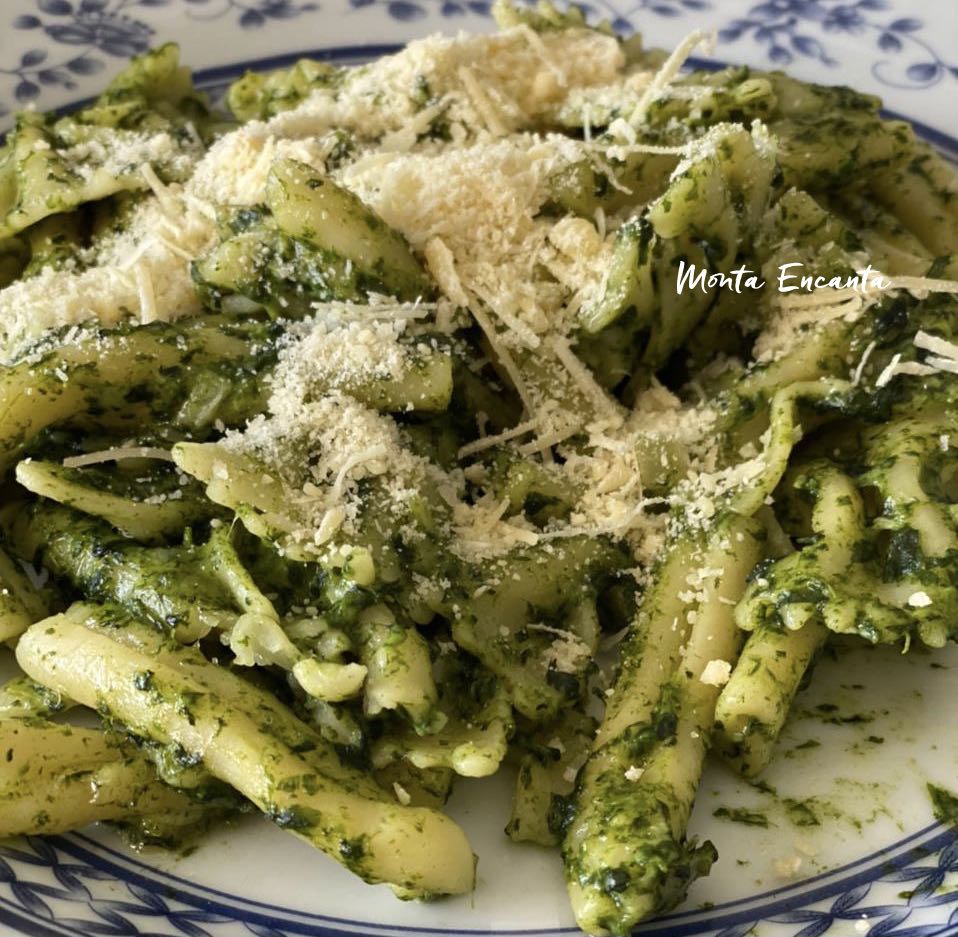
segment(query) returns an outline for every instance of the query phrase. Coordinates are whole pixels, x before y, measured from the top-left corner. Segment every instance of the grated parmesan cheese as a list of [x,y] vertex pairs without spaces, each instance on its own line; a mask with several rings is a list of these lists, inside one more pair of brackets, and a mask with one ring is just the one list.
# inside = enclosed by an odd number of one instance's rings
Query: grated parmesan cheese
[[732,668],[730,663],[724,660],[716,659],[708,662],[703,669],[699,678],[700,682],[706,685],[716,687],[724,686],[730,679]]
[[[359,69],[268,121],[254,121],[220,137],[203,157],[192,156],[182,183],[163,183],[154,168],[165,141],[125,139],[114,158],[127,160],[149,188],[127,232],[99,246],[95,265],[83,271],[49,271],[0,292],[0,336],[7,351],[46,328],[85,321],[165,321],[199,312],[188,264],[215,243],[218,211],[262,203],[270,167],[279,156],[303,161],[357,195],[402,235],[423,259],[444,297],[437,303],[318,304],[312,318],[290,326],[272,381],[267,412],[224,436],[224,448],[252,456],[289,491],[289,515],[270,519],[319,556],[343,549],[358,535],[368,487],[382,493],[381,509],[399,516],[427,481],[448,508],[440,533],[456,556],[471,562],[575,536],[613,536],[629,543],[640,568],[649,565],[679,521],[705,528],[731,493],[756,482],[768,467],[764,450],[750,444],[736,464],[722,468],[714,438],[719,415],[699,387],[699,403],[682,402],[654,380],[628,413],[606,392],[576,352],[576,312],[603,292],[616,228],[628,216],[597,209],[594,220],[554,214],[555,175],[587,161],[604,171],[613,186],[627,193],[610,162],[640,153],[679,157],[673,177],[716,150],[731,128],[717,126],[685,146],[658,146],[639,139],[653,103],[667,95],[697,96],[703,88],[671,88],[689,54],[708,37],[699,31],[684,39],[656,73],[630,68],[616,39],[586,29],[541,34],[521,25],[494,36],[431,37]],[[465,322],[478,324],[502,377],[515,387],[525,411],[518,425],[461,446],[460,459],[500,446],[524,456],[539,456],[546,471],[576,497],[568,517],[536,527],[500,497],[466,500],[467,482],[482,489],[484,468],[444,470],[410,450],[399,421],[363,405],[349,395],[362,381],[398,379],[410,365],[411,338],[425,318],[451,334]],[[799,332],[857,318],[888,290],[957,291],[958,283],[903,276],[871,289],[834,289],[781,297],[754,348],[759,363],[770,361],[792,346]],[[927,354],[922,362],[892,361],[875,382],[881,387],[897,375],[958,371],[958,346],[920,331],[914,345]],[[572,633],[534,624],[554,637],[545,655],[557,669],[577,672],[590,649]],[[717,571],[697,568],[679,593],[691,622]],[[71,464],[155,455],[161,450],[120,449],[77,457]],[[731,663],[712,659],[701,672],[701,683],[718,687],[729,681]],[[667,497],[646,497],[656,483],[650,450],[673,487]],[[584,141],[547,131],[557,125],[573,125],[580,114]],[[592,137],[613,111],[629,116],[610,120],[614,146]],[[752,138],[763,153],[773,144],[766,128],[757,123]],[[875,346],[871,342],[852,373],[858,385]],[[349,157],[333,156],[341,132],[349,139]],[[914,593],[907,603],[920,608],[924,593]],[[642,770],[631,765],[625,776],[638,781]],[[402,537],[423,536],[409,523]],[[107,155],[75,152],[76,160]]]
[[[364,142],[386,136],[379,149],[442,149],[428,134],[434,120],[447,121],[454,141],[465,142],[487,132],[479,107],[496,132],[533,128],[552,118],[570,90],[613,83],[624,67],[624,56],[615,38],[585,29],[538,36],[522,25],[494,36],[432,37],[414,42],[397,54],[347,72],[341,87],[318,90],[299,106],[266,122],[254,121],[220,137],[203,157],[195,132],[187,145],[163,133],[153,135],[110,129],[109,148],[98,138],[66,150],[65,160],[81,174],[94,164],[115,175],[127,172],[141,176],[152,195],[135,211],[129,231],[105,246],[94,265],[83,271],[49,270],[0,291],[0,346],[8,359],[23,345],[49,329],[95,319],[106,326],[128,317],[138,321],[168,320],[200,312],[187,264],[206,250],[215,238],[216,207],[261,203],[270,166],[277,156],[293,157],[322,171],[335,142],[332,129],[346,130]],[[475,295],[528,339],[546,326],[532,289],[521,296],[498,299],[488,273],[476,283]],[[495,183],[482,174],[497,164],[495,151],[470,166],[475,185]],[[153,167],[166,166],[176,178],[189,178],[185,185],[162,183]],[[509,190],[512,195],[528,190],[528,177],[516,180]],[[433,98],[423,107],[419,94],[425,83]],[[428,173],[421,197],[442,174]],[[545,239],[542,231],[526,243],[529,251]],[[544,198],[543,177],[531,190]],[[518,154],[525,141],[516,141],[512,146]],[[461,258],[456,244],[450,244],[454,257]],[[489,206],[492,220],[499,207]],[[435,217],[444,214],[434,203]],[[525,271],[517,270],[519,284]]]
[[44,333],[59,327],[93,321],[109,327],[129,317],[141,322],[168,321],[201,311],[186,259],[196,257],[209,247],[215,235],[215,225],[198,206],[199,199],[185,200],[182,188],[173,183],[164,189],[177,206],[175,229],[171,226],[169,202],[165,208],[156,197],[146,198],[134,213],[128,230],[101,245],[95,264],[83,270],[45,268],[34,277],[16,282],[0,292],[0,357],[10,361],[22,347]]

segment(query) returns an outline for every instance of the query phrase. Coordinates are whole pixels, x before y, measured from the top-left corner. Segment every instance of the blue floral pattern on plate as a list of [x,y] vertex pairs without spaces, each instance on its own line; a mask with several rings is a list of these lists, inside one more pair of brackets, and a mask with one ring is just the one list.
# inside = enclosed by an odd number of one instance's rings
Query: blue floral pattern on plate
[[[211,937],[363,934],[424,933],[415,928],[368,927],[314,917],[311,923],[292,923],[268,906],[252,912],[241,898],[174,887],[143,864],[105,864],[80,844],[90,842],[83,837],[28,838],[0,847],[0,929],[3,933],[101,935],[108,937]],[[381,10],[396,24],[452,22],[490,15],[489,0],[19,0],[0,9],[0,38],[17,37],[17,53],[0,56],[0,116],[21,105],[43,105],[45,96],[59,90],[87,94],[127,59],[166,37],[162,27],[174,10],[200,25],[213,21],[259,35],[292,19],[319,11],[328,16],[363,15],[363,10]],[[958,67],[936,50],[929,16],[905,15],[888,0],[774,0],[750,5],[719,0],[587,0],[587,11],[624,31],[652,18],[687,29],[703,24],[717,28],[722,43],[746,45],[776,66],[810,62],[827,69],[838,68],[848,38],[875,52],[869,67],[876,81],[891,88],[921,90],[958,78]],[[865,937],[944,937],[958,934],[958,842],[953,832],[935,826],[912,848],[819,885],[802,883],[759,898],[746,908],[715,909],[715,913],[687,912],[650,925],[649,937],[672,937],[677,934],[746,937],[760,924],[785,937],[814,937],[853,930]],[[225,69],[235,75],[243,63]]]
[[292,19],[302,14],[319,9],[319,4],[314,2],[296,2],[296,0],[183,0],[195,8],[190,14],[197,19],[218,19],[232,12],[238,16],[237,22],[240,27],[246,29],[259,29],[272,21]]
[[[11,81],[13,98],[18,105],[27,105],[38,99],[44,86],[57,86],[71,90],[76,87],[76,77],[96,74],[106,67],[106,57],[126,59],[146,51],[154,40],[156,30],[147,19],[149,9],[171,6],[179,0],[35,0],[36,13],[20,13],[8,24],[12,29],[34,31],[52,44],[29,49],[20,55],[19,64],[12,67],[0,67],[0,75]],[[198,19],[218,19],[233,13],[239,26],[245,29],[260,28],[272,20],[285,20],[318,9],[318,3],[293,0],[181,0],[189,15]],[[0,116],[8,113],[0,98]]]
[[[712,8],[712,0],[631,0],[623,6],[611,0],[585,0],[576,4],[587,14],[591,21],[608,20],[615,30],[622,33],[632,31],[639,17],[647,13],[662,17],[675,18]],[[348,0],[351,7],[357,9],[373,6],[383,7],[392,19],[405,22],[426,18],[430,6],[437,10],[440,16],[446,18],[460,17],[470,12],[482,16],[488,16],[491,12],[491,0]],[[522,0],[531,5],[536,0]]]
[[[14,81],[13,96],[18,104],[25,105],[38,98],[43,86],[61,86],[72,90],[76,85],[75,77],[96,74],[105,68],[104,55],[127,59],[149,48],[155,30],[145,22],[131,17],[126,11],[132,7],[165,4],[168,0],[117,0],[113,4],[102,0],[84,0],[76,4],[68,0],[36,0],[36,14],[21,14],[15,17],[10,25],[16,30],[34,30],[54,44],[46,49],[39,45],[22,53],[17,66],[0,69],[0,73]],[[66,47],[55,60],[51,54],[60,46]]]
[[751,7],[745,17],[734,19],[719,31],[719,41],[733,42],[745,36],[766,47],[768,59],[779,66],[788,66],[797,55],[813,58],[827,66],[834,67],[839,63],[829,52],[826,42],[812,34],[813,30],[824,35],[842,33],[856,35],[866,33],[874,34],[875,47],[884,56],[871,64],[872,73],[883,84],[898,87],[926,87],[941,81],[947,76],[958,79],[958,65],[947,63],[935,50],[929,41],[918,35],[925,27],[924,21],[912,16],[890,18],[880,15],[890,7],[886,0],[859,0],[850,4],[844,0],[769,0]]
[[[232,16],[239,27],[250,31],[321,9],[317,0],[34,0],[35,13],[19,13],[8,24],[15,30],[32,30],[49,41],[21,53],[19,63],[0,68],[0,77],[9,80],[14,101],[21,106],[38,100],[44,87],[75,88],[77,78],[103,71],[108,57],[127,58],[147,49],[156,36],[149,12],[157,8],[180,6],[195,20],[217,20]],[[922,88],[958,78],[958,64],[939,53],[929,38],[925,21],[917,17],[892,15],[886,0],[768,0],[750,7],[745,15],[718,21],[718,39],[729,44],[748,39],[762,48],[771,65],[787,66],[797,59],[811,59],[831,69],[839,64],[833,41],[841,35],[869,35],[876,55],[870,70],[879,83],[895,88]],[[581,5],[594,19],[605,18],[620,32],[632,30],[645,14],[668,19],[693,18],[720,9],[713,0],[587,0]],[[436,15],[449,21],[469,15],[488,17],[491,0],[346,0],[346,11],[378,7],[397,23],[412,23]],[[0,117],[9,112],[0,99]],[[65,46],[58,57],[52,53]]]

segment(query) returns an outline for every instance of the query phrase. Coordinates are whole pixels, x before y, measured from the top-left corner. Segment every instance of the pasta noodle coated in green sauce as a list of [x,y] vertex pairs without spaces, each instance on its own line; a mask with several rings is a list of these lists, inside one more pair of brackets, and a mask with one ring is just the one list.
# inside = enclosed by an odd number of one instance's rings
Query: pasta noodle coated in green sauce
[[[493,775],[510,758],[520,765],[507,835],[561,850],[575,920],[587,933],[620,935],[676,905],[718,854],[686,829],[698,782],[709,753],[749,778],[764,770],[810,664],[835,633],[872,644],[941,647],[956,637],[958,599],[958,180],[946,161],[867,95],[740,67],[686,74],[681,65],[704,37],[694,33],[670,56],[588,24],[580,11],[497,2],[498,35],[419,39],[397,54],[351,69],[305,60],[284,71],[243,76],[226,96],[233,116],[212,112],[169,44],[136,59],[92,105],[66,116],[21,114],[0,151],[0,458],[9,482],[0,511],[0,636],[14,647],[22,673],[0,690],[0,726],[9,754],[0,771],[0,834],[51,834],[97,821],[116,823],[132,842],[175,846],[235,814],[256,810],[364,878],[419,899],[471,891],[476,861],[463,831],[441,810],[456,778]],[[100,721],[71,729],[53,718],[87,709]]]

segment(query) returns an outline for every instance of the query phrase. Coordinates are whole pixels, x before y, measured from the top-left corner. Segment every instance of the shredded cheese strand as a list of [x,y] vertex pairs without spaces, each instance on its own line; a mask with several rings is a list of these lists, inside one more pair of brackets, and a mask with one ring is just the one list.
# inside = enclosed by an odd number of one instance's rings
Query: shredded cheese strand
[[646,88],[629,117],[629,123],[634,126],[640,124],[644,121],[649,108],[664,92],[667,87],[676,77],[695,48],[701,45],[707,53],[713,51],[716,39],[714,35],[701,30],[695,30],[684,38],[668,57]]
[[934,335],[919,330],[912,341],[917,348],[931,352],[938,356],[953,359],[958,359],[958,345]]
[[533,419],[520,423],[513,427],[498,434],[483,437],[460,447],[457,454],[459,458],[470,456],[535,430],[537,426],[537,421]]
[[104,450],[100,450],[76,456],[64,458],[61,464],[66,468],[78,468],[113,461],[121,461],[129,459],[151,459],[174,462],[171,451],[155,447],[139,446],[141,447],[120,447]]

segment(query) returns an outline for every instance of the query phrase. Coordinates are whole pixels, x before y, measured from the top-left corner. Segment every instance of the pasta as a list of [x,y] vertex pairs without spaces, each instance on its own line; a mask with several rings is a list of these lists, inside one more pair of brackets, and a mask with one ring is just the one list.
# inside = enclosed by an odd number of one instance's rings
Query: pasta
[[668,56],[547,4],[519,9],[498,0],[499,35],[427,39],[360,69],[309,61],[235,82],[226,98],[233,118],[212,112],[169,45],[135,59],[92,105],[65,117],[22,114],[0,152],[0,468],[7,478],[0,510],[0,631],[23,672],[0,689],[0,726],[9,754],[0,771],[0,835],[47,834],[110,821],[134,844],[181,845],[239,813],[258,812],[358,874],[409,899],[471,892],[476,862],[464,832],[441,810],[456,780],[518,767],[507,835],[561,851],[575,921],[588,933],[626,935],[637,923],[675,907],[718,855],[687,830],[697,786],[710,752],[750,778],[768,766],[796,693],[834,634],[860,642],[939,648],[956,637],[958,555],[958,180],[946,161],[865,95],[740,68],[682,74],[698,33]]

